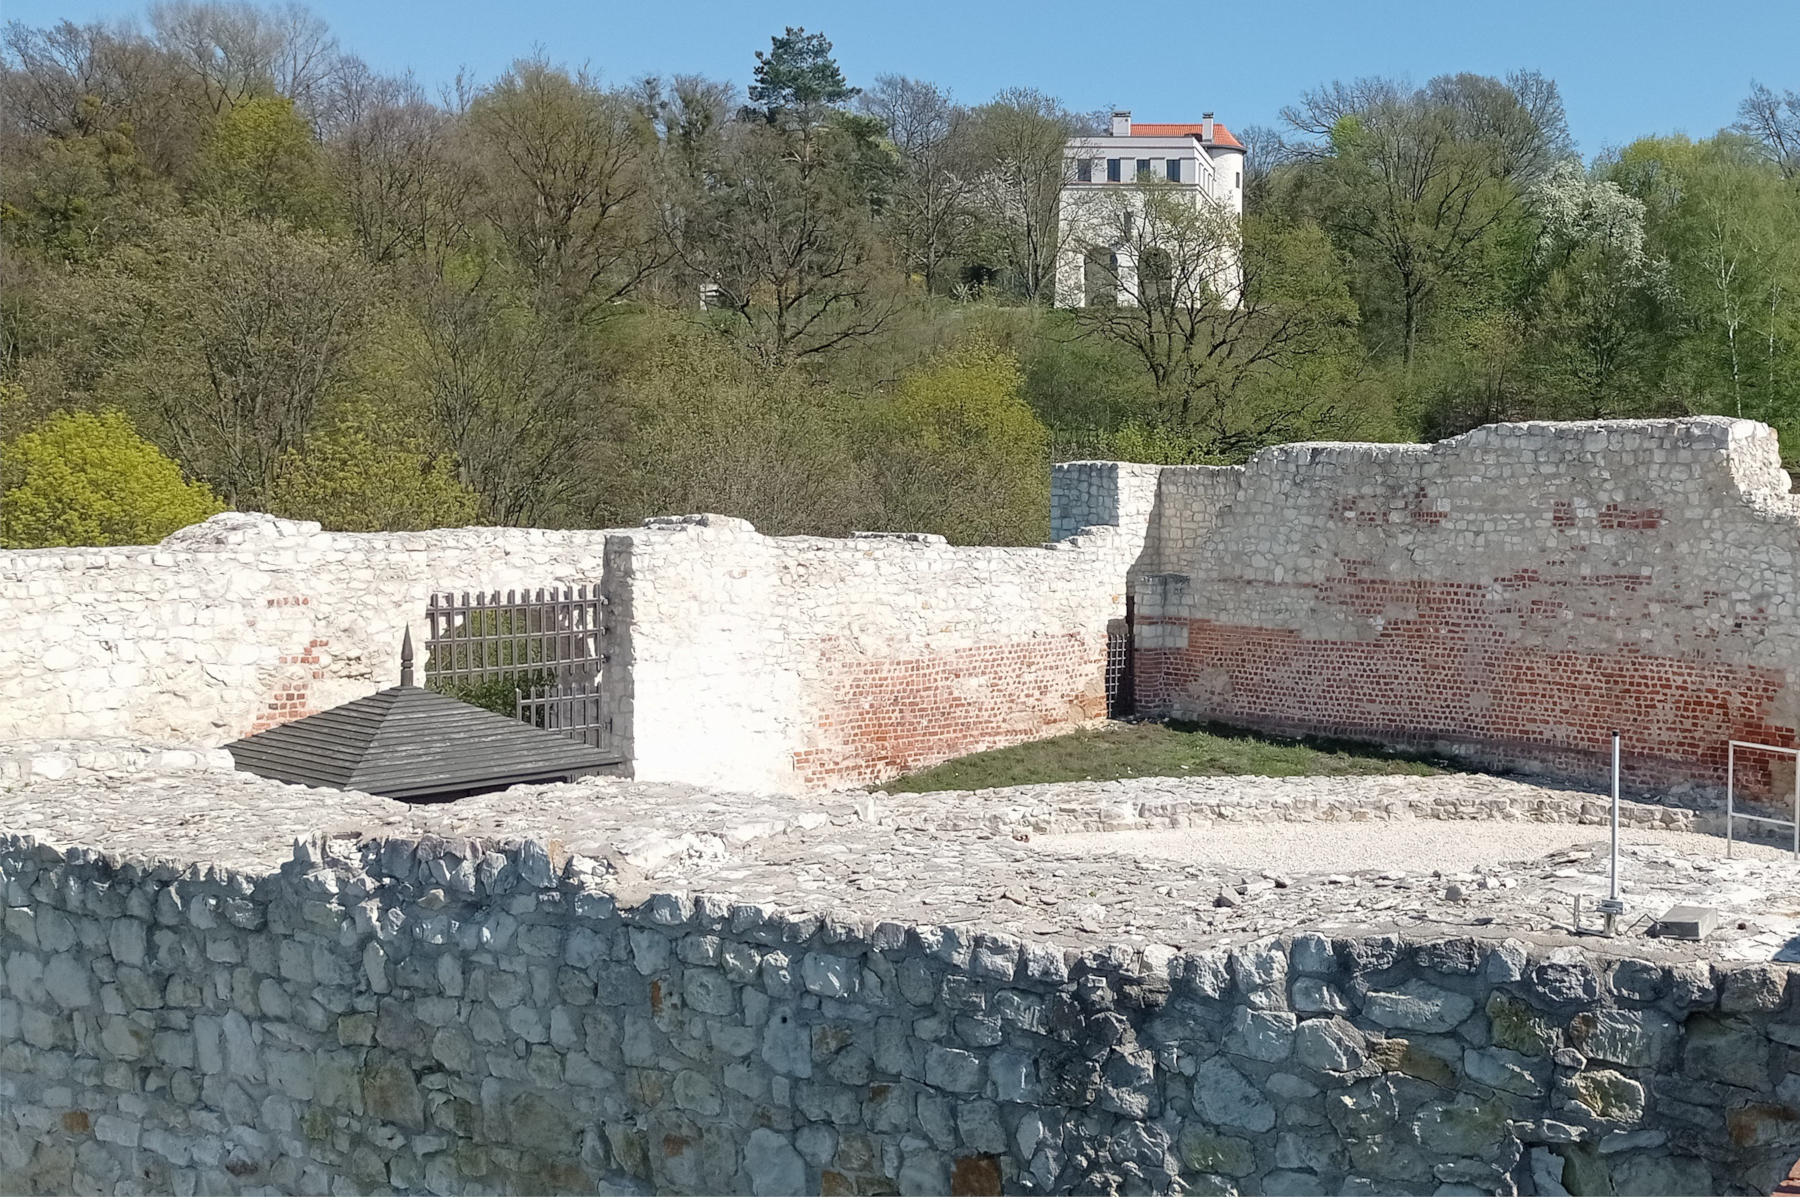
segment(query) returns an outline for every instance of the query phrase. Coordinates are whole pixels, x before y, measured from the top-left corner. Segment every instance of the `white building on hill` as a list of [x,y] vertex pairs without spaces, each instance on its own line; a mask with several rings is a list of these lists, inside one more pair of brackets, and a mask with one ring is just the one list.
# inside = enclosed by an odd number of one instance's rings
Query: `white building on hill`
[[[1065,306],[1136,303],[1140,292],[1137,258],[1154,248],[1154,236],[1133,229],[1128,213],[1133,207],[1141,214],[1146,187],[1160,187],[1198,207],[1204,204],[1233,221],[1242,216],[1245,148],[1210,112],[1198,124],[1133,123],[1128,110],[1113,113],[1109,134],[1071,139],[1066,148],[1067,169],[1060,199],[1060,247],[1057,270],[1057,302]],[[1242,273],[1235,252],[1205,256],[1208,264],[1197,272],[1227,303],[1235,303]]]

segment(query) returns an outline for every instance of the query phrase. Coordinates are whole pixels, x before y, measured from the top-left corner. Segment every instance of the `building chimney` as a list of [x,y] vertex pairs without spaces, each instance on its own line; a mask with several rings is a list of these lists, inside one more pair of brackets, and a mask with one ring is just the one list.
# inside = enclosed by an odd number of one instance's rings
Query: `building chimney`
[[1203,122],[1202,141],[1211,144],[1214,140],[1214,112],[1203,112]]
[[1131,114],[1129,110],[1120,110],[1112,112],[1110,132],[1111,136],[1120,137],[1131,135]]

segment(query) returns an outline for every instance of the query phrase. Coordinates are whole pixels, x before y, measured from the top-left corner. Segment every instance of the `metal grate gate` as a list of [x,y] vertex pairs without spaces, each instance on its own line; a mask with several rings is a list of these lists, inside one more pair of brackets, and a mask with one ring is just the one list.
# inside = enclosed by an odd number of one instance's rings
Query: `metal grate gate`
[[1132,596],[1126,595],[1126,617],[1109,621],[1108,628],[1107,655],[1105,666],[1105,686],[1108,717],[1116,719],[1135,713],[1134,698],[1133,646],[1134,608]]
[[602,700],[606,600],[597,586],[578,586],[470,593],[434,592],[430,599],[424,673],[427,686],[490,708],[509,707],[517,718],[603,748],[610,742],[611,724]]

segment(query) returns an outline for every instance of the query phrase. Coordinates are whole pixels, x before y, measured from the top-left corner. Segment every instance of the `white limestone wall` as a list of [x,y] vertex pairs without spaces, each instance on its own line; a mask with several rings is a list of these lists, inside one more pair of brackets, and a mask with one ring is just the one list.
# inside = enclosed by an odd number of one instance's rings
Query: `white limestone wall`
[[33,550],[0,553],[0,742],[40,737],[120,737],[217,745],[285,716],[326,708],[398,682],[400,640],[409,621],[422,662],[425,612],[431,591],[601,583],[607,532],[475,528],[399,534],[321,533],[317,524],[226,513],[173,535],[159,546]]
[[851,539],[764,537],[740,520],[710,516],[656,524],[620,539],[630,563],[617,571],[631,608],[616,678],[629,679],[628,722],[636,777],[788,791],[872,780],[957,754],[1066,730],[1096,718],[1107,622],[1123,610],[1125,571],[1136,545],[1108,528],[1039,548],[953,547],[926,535],[860,535]]
[[[1053,548],[958,548],[924,535],[772,539],[729,516],[669,517],[636,530],[556,531],[481,528],[402,534],[325,534],[314,525],[232,513],[175,534],[160,546],[32,551],[0,555],[0,742],[34,738],[121,738],[214,745],[397,683],[400,635],[410,621],[421,664],[429,593],[600,583],[612,602],[606,683],[618,746],[643,777],[786,790],[881,778],[961,752],[1060,731],[1095,716],[1107,621],[1123,609],[1125,569],[1140,550],[1150,493],[1138,487],[1135,538],[1104,530]],[[1118,503],[1095,506],[1096,523],[1116,524]]]

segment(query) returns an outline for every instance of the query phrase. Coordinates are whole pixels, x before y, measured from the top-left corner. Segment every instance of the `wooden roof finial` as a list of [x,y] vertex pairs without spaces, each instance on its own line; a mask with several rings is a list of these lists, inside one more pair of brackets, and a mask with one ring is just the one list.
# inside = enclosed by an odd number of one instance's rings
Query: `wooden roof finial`
[[401,669],[400,686],[405,687],[413,686],[413,676],[414,654],[410,633],[410,624],[405,629],[401,650]]

